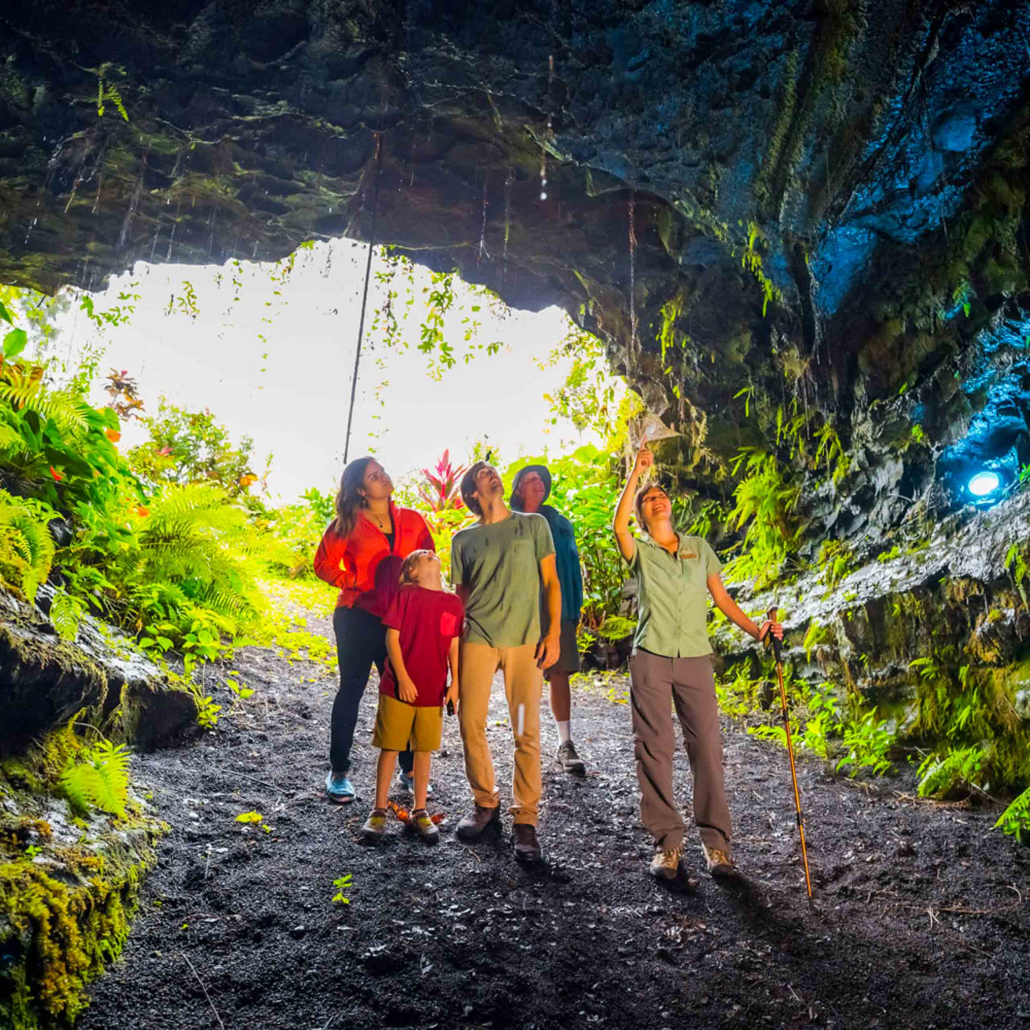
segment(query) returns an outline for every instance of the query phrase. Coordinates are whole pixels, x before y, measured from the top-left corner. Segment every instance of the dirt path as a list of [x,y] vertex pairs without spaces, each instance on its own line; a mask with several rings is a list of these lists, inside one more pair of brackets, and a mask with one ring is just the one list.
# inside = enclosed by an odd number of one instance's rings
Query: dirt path
[[[736,731],[726,733],[727,780],[744,885],[723,888],[706,877],[695,833],[689,836],[685,864],[698,884],[659,885],[644,875],[651,848],[639,824],[628,709],[597,690],[576,693],[577,736],[591,770],[584,781],[569,780],[553,765],[545,773],[542,839],[550,864],[536,873],[521,870],[510,855],[510,836],[465,847],[452,834],[468,802],[456,725],[449,719],[435,771],[435,809],[447,814],[441,845],[431,849],[397,832],[380,848],[368,848],[355,839],[367,811],[374,752],[360,747],[356,780],[364,796],[344,810],[322,798],[328,717],[336,680],[325,671],[254,649],[239,656],[237,668],[258,692],[245,709],[197,744],[137,758],[136,775],[171,828],[122,961],[95,985],[81,1028],[337,1030],[348,1027],[673,1027],[677,1026],[1030,1027],[1030,852],[989,831],[995,814],[906,802],[896,781],[878,798],[807,763],[800,772],[818,900],[814,915],[805,902],[785,754]],[[510,782],[510,739],[503,703],[494,702],[490,727],[501,785]],[[376,693],[368,690],[357,739],[370,741]],[[350,872],[350,906],[332,904],[333,880]],[[677,758],[677,784],[684,803],[690,799],[686,756]],[[261,811],[272,832],[235,822],[236,814]],[[550,718],[544,720],[546,756],[557,746]]]

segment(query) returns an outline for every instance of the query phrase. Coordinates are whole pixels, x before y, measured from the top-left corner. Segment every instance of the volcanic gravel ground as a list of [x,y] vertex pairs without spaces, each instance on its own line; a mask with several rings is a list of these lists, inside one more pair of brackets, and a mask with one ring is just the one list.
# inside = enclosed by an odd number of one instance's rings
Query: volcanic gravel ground
[[[625,679],[574,693],[574,730],[589,773],[577,781],[551,762],[558,741],[549,713],[543,719],[545,771],[541,831],[547,864],[524,870],[512,859],[510,831],[466,846],[452,832],[470,802],[455,719],[446,720],[443,752],[434,759],[432,810],[446,814],[440,845],[430,848],[392,820],[389,839],[376,847],[358,842],[358,831],[370,808],[375,753],[370,744],[377,692],[371,683],[361,709],[354,776],[360,798],[346,808],[329,804],[322,793],[335,673],[310,663],[289,663],[268,649],[240,653],[235,667],[257,694],[197,743],[136,758],[135,776],[172,832],[160,843],[160,864],[145,884],[138,918],[121,961],[92,986],[92,1005],[77,1024],[84,1030],[119,1027],[331,1030],[349,1027],[669,1027],[683,1026],[1030,1027],[1030,852],[991,829],[998,812],[916,802],[911,780],[901,777],[864,788],[830,774],[817,762],[801,762],[799,772],[816,897],[814,912],[806,901],[786,752],[724,727],[727,781],[741,878],[727,886],[706,874],[696,832],[690,827],[681,878],[668,886],[646,877],[650,841],[639,823],[635,775]],[[511,744],[503,693],[497,683],[489,725],[504,807],[510,798]],[[676,757],[676,788],[689,816],[690,784],[686,754]],[[333,879],[351,873],[350,905],[333,904]],[[234,818],[252,809],[261,812],[270,831]]]

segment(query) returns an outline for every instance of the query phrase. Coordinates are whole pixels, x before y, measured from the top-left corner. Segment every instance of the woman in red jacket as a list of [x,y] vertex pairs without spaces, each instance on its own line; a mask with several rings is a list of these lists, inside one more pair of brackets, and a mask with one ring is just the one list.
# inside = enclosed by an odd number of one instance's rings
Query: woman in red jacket
[[[348,777],[351,750],[359,705],[374,663],[381,674],[387,655],[382,619],[398,587],[402,560],[414,550],[435,550],[432,537],[422,516],[413,510],[395,506],[391,500],[393,482],[378,462],[366,455],[351,462],[345,467],[336,501],[337,516],[325,532],[313,562],[316,576],[341,589],[333,618],[340,673],[340,686],[333,705],[330,754],[331,769],[325,781],[329,799],[340,804],[353,801],[356,793]],[[401,782],[410,782],[411,752],[404,752],[401,759]]]

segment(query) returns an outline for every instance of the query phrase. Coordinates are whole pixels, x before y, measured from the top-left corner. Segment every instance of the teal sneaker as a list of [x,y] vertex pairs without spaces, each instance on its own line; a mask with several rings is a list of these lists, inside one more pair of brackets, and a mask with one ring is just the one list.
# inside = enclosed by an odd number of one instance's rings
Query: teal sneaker
[[330,771],[327,775],[325,784],[327,795],[332,802],[340,804],[351,803],[355,798],[355,791],[346,774]]
[[[401,794],[407,797],[414,797],[413,775],[410,775],[399,769],[394,782],[395,789]],[[433,787],[430,782],[427,786],[427,798],[433,794]]]

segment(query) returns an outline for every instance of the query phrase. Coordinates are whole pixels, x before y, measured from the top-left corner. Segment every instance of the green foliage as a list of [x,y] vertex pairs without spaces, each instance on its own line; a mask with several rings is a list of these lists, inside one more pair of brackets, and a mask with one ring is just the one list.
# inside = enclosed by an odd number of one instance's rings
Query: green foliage
[[66,641],[74,642],[78,635],[79,626],[86,610],[86,604],[80,599],[70,595],[62,590],[58,590],[53,597],[49,613],[50,622],[61,638]]
[[248,489],[258,478],[251,469],[253,442],[250,437],[244,436],[238,446],[233,445],[228,431],[209,410],[194,413],[163,398],[159,402],[158,415],[142,419],[151,437],[148,442],[131,449],[127,456],[130,465],[137,474],[153,485],[211,483],[219,485],[232,499]]
[[34,600],[38,587],[48,578],[56,549],[47,526],[56,515],[48,506],[30,498],[13,497],[0,487],[0,582],[18,588],[30,602]]
[[802,645],[805,651],[806,657],[806,661],[811,661],[811,652],[817,647],[831,639],[831,634],[828,628],[819,625],[814,618],[810,623],[803,639]]
[[[541,370],[555,367],[559,362],[571,358],[571,366],[564,381],[557,390],[543,394],[551,408],[551,423],[557,425],[559,418],[569,419],[579,432],[595,431],[612,451],[621,447],[620,432],[624,434],[627,419],[643,408],[636,395],[627,390],[624,381],[611,374],[603,345],[596,337],[581,330],[570,319],[566,319],[566,334],[549,355],[547,361],[540,363]],[[632,410],[626,410],[626,400],[637,400]]]
[[1028,788],[1009,805],[998,820],[995,827],[1000,829],[1006,834],[1014,837],[1018,843],[1023,843],[1023,834],[1027,834],[1027,839],[1030,840],[1030,788]]
[[763,306],[762,313],[764,318],[770,301],[782,304],[783,297],[781,292],[764,273],[762,258],[758,245],[767,242],[764,234],[755,221],[750,221],[748,225],[748,237],[747,244],[743,253],[741,265],[755,277],[761,287],[763,295]]
[[676,329],[676,324],[682,313],[685,305],[683,294],[678,292],[660,308],[661,323],[658,338],[661,350],[661,359],[664,367],[668,352],[678,346],[683,346],[690,338]]
[[822,544],[818,558],[818,564],[821,570],[820,581],[832,590],[853,572],[856,566],[854,550],[847,543],[837,540],[826,540]]
[[125,122],[130,121],[120,92],[115,85],[105,78],[109,72],[111,65],[106,63],[97,71],[97,114],[100,118],[104,117],[107,102],[112,103]]
[[342,876],[334,880],[332,886],[337,889],[332,899],[333,904],[342,904],[349,905],[351,902],[346,892],[350,890],[352,886],[352,873],[347,873]]
[[103,811],[124,818],[128,792],[128,777],[130,754],[124,745],[113,745],[110,741],[102,740],[89,749],[85,749],[69,761],[60,777],[60,785],[71,804],[83,814],[87,814],[91,805]]
[[960,792],[967,793],[980,786],[982,768],[985,758],[982,748],[976,745],[948,751],[943,754],[930,754],[920,765],[918,771],[920,777],[918,792],[920,796],[946,797]]
[[851,767],[849,775],[853,778],[866,769],[876,776],[884,775],[893,770],[889,755],[895,741],[895,736],[887,728],[887,721],[877,719],[877,714],[874,710],[869,712],[862,718],[849,724],[844,732],[843,744],[848,753],[837,762],[837,769]]
[[[436,381],[460,360],[467,364],[483,351],[492,356],[500,351],[502,345],[499,341],[482,342],[479,337],[482,325],[477,318],[485,302],[503,315],[508,309],[494,293],[485,287],[465,285],[473,303],[467,304],[459,298],[456,289],[457,272],[432,272],[428,285],[422,288],[425,315],[418,328],[418,350],[429,358],[427,373]],[[373,313],[369,335],[374,339],[379,332],[385,346],[404,351],[410,346],[402,325],[415,309],[416,288],[414,267],[409,258],[388,245],[379,252],[386,269],[375,273],[377,288],[385,294],[383,302]],[[407,279],[406,301],[400,304],[400,292],[395,286],[399,275]],[[467,346],[460,355],[451,339],[459,335]],[[453,320],[460,315],[456,330]]]
[[1005,558],[1005,567],[1021,597],[1025,606],[1030,606],[1030,601],[1025,583],[1029,569],[1027,559],[1027,548],[1015,543],[1008,548]]
[[733,464],[734,475],[745,462],[745,473],[734,491],[734,508],[729,512],[728,527],[733,530],[748,525],[742,543],[737,545],[740,553],[730,561],[725,570],[726,579],[730,581],[753,579],[756,590],[762,589],[772,582],[785,562],[800,533],[795,512],[802,490],[780,466],[775,456],[752,447],[741,448]]
[[0,363],[0,486],[14,493],[44,500],[55,509],[68,511],[80,505],[104,506],[119,494],[128,491],[139,493],[138,483],[122,464],[110,437],[118,432],[119,422],[112,408],[96,409],[85,400],[93,370],[86,370],[66,385],[58,387],[49,380],[46,366],[9,358]]
[[597,635],[611,642],[624,639],[633,634],[636,628],[636,620],[617,615],[607,615],[597,629]]
[[956,287],[952,294],[952,299],[956,307],[960,307],[967,318],[971,315],[971,303],[975,293],[970,282],[966,279]]

